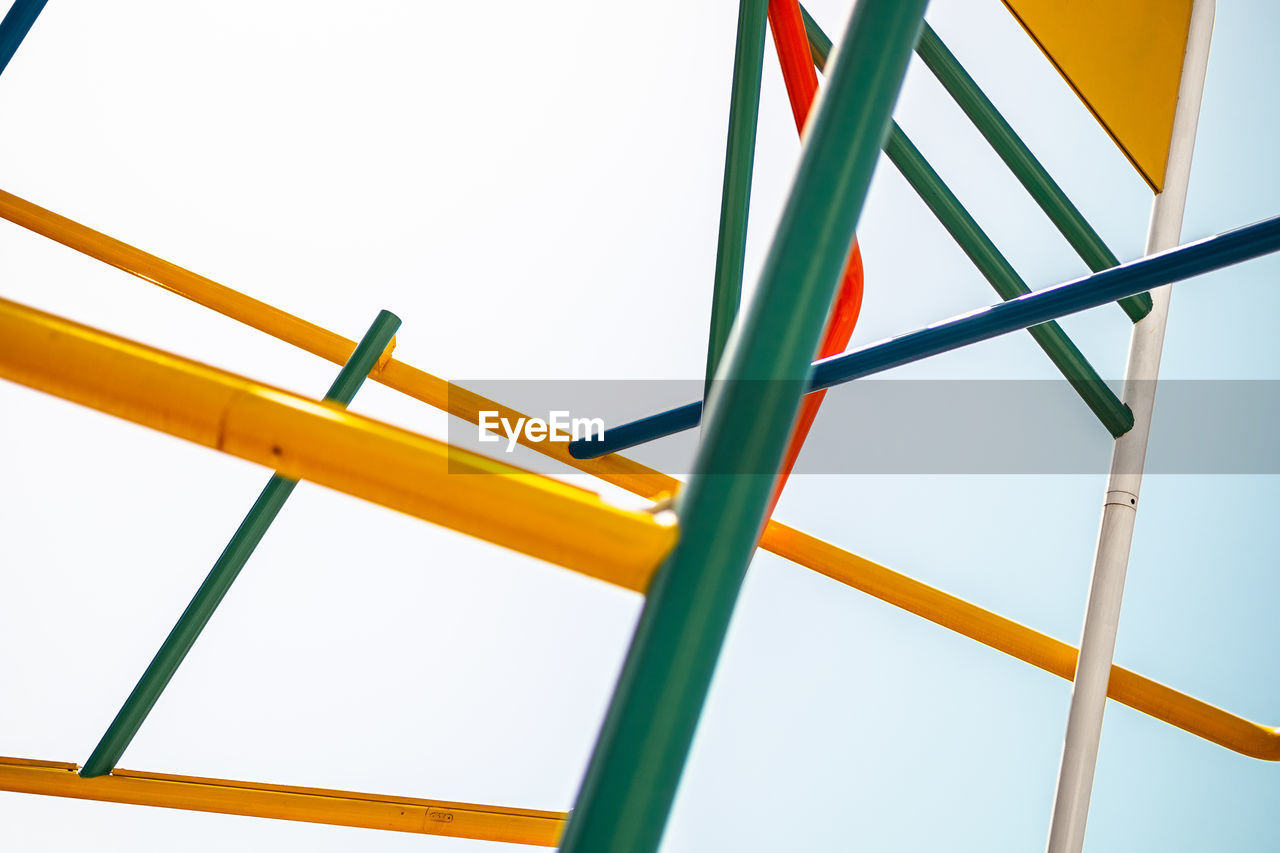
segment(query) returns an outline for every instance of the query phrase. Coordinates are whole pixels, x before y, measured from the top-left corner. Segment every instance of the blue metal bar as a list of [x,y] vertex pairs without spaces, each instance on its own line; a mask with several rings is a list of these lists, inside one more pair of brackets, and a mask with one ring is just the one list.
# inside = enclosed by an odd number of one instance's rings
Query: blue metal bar
[[2,74],[46,4],[48,0],[16,0],[0,23],[0,74]]
[[[1280,215],[1129,263],[971,312],[846,354],[814,362],[809,393],[1075,313],[1280,250]],[[616,452],[697,426],[702,416],[702,403],[692,403],[607,430],[595,440],[571,441],[569,449],[574,458],[585,459]]]
[[[884,149],[886,154],[1002,299],[1009,300],[1032,291],[897,124],[892,122]],[[1028,329],[1029,333],[1114,438],[1123,435],[1133,427],[1133,416],[1129,409],[1102,379],[1080,350],[1054,320]]]
[[[891,126],[884,145],[884,152],[1003,300],[1030,293],[1029,287],[895,121]],[[1078,348],[1055,321],[1031,328],[1029,333],[1114,438],[1126,434],[1133,426],[1133,414],[1099,375]],[[946,82],[958,76],[969,81],[969,89],[950,90],[967,113],[972,100],[985,98],[926,24],[916,50]],[[832,44],[814,20],[801,10],[814,63],[823,69]],[[1062,202],[1070,206],[1064,195],[1038,193],[1034,187],[1049,190],[1042,184],[1024,182],[1036,200],[1045,205],[1051,200],[1056,204],[1045,207],[1052,218]],[[1024,146],[1020,149],[1031,162],[1016,161],[1027,169],[1013,169],[1022,177],[1033,173],[1058,189]],[[1095,272],[1115,266],[1120,262],[1103,247],[1106,262],[1090,266]],[[985,135],[990,128],[975,115],[990,118],[990,114],[968,112]],[[1148,296],[1145,310],[1130,314],[1136,323],[1151,308]],[[999,139],[1021,143],[1006,124],[1002,125],[1009,133]],[[1002,148],[992,136],[987,137],[1004,158],[1009,146]],[[947,77],[938,70],[939,62],[952,73]],[[949,66],[938,57],[939,51],[950,60]],[[962,101],[959,95],[967,93],[971,98]],[[996,125],[1004,121],[995,112]],[[992,114],[995,108],[986,102]]]

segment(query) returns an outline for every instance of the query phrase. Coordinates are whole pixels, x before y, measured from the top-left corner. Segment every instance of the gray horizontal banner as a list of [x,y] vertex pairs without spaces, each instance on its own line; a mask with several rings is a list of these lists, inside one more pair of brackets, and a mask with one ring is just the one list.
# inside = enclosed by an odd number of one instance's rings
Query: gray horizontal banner
[[[795,468],[795,474],[1047,475],[1104,473],[1109,469],[1112,438],[1066,381],[920,380],[871,380],[856,381],[829,390]],[[458,419],[450,419],[449,443],[546,474],[563,474],[564,465],[518,444],[516,437],[565,448],[571,435],[581,438],[701,398],[702,381],[632,380],[457,380],[458,385],[526,416],[525,421],[498,405],[480,411],[488,430]],[[1280,449],[1276,426],[1280,421],[1280,380],[1162,380],[1159,385],[1145,471],[1150,474],[1280,474]],[[625,455],[672,475],[688,474],[695,458],[701,430],[694,429],[625,451]],[[759,382],[742,389],[767,404],[778,396],[779,385]],[[771,474],[765,469],[716,473]],[[753,424],[743,423],[741,435],[749,435]],[[1120,382],[1107,383],[1120,394]]]

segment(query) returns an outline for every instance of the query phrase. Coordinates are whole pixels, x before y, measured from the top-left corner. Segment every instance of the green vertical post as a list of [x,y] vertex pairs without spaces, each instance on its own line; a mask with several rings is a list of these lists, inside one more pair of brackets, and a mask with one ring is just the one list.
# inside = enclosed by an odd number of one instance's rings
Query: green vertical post
[[[298,482],[278,475],[273,475],[136,685],[80,772],[85,778],[106,775],[114,768],[180,665]],[[392,339],[401,322],[397,315],[382,310],[353,352],[324,398],[344,408],[348,405]]]
[[823,97],[816,108],[791,191],[755,293],[725,353],[710,394],[700,447],[691,476],[676,502],[682,530],[679,543],[655,576],[561,847],[571,853],[652,853],[658,846],[745,572],[756,546],[772,489],[853,235],[912,48],[918,35],[926,0],[862,0],[856,5]]
[[768,0],[740,0],[730,110],[708,346],[706,380],[708,391],[738,311],[740,302],[758,119]]

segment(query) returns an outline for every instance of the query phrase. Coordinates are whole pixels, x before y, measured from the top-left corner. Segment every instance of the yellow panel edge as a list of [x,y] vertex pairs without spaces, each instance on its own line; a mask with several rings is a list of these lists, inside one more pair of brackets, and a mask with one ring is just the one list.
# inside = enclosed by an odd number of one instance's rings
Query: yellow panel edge
[[1193,0],[1076,0],[1070,4],[1057,0],[1001,0],[1154,192],[1162,191]]

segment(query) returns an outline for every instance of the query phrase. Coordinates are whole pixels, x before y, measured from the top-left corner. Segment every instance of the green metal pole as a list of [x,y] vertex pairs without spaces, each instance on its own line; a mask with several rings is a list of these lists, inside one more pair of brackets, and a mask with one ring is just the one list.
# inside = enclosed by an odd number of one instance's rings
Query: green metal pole
[[[925,24],[916,51],[945,88],[1088,266],[1095,272],[1117,266],[1119,261],[991,102],[950,52],[931,28]],[[815,65],[822,68],[832,43],[809,13],[802,7],[802,13]],[[1119,305],[1135,323],[1151,311],[1151,298],[1147,293],[1119,300]]]
[[[1029,293],[1030,289],[895,122],[891,127],[885,147],[885,152],[1003,300],[1008,300]],[[1029,329],[1031,335],[1112,435],[1118,437],[1129,431],[1134,424],[1132,412],[1100,377],[1055,320]]]
[[715,272],[707,359],[706,380],[708,391],[738,310],[740,301],[758,118],[766,24],[767,0],[741,0],[739,12]]
[[[1008,300],[1030,292],[1029,288],[897,124],[892,122],[884,147],[886,153],[1002,299]],[[1032,328],[1028,331],[1109,432],[1117,438],[1133,427],[1132,412],[1100,377],[1055,320]],[[832,43],[813,19],[802,9],[812,55],[819,68],[823,68]],[[921,43],[938,40],[926,24],[922,28]],[[1098,238],[1097,243],[1111,260],[1103,269],[1119,264]],[[1043,171],[1027,150],[1027,158]],[[1043,177],[1056,189],[1046,172]],[[1021,145],[1010,128],[1009,135]],[[1063,202],[1071,204],[1058,190]]]
[[654,578],[561,848],[572,853],[651,853],[658,847],[746,568],[755,549],[764,515],[810,370],[809,362],[818,345],[922,17],[926,0],[862,0],[855,7],[823,97],[815,109],[792,189],[756,291],[725,353],[712,388],[698,456],[677,502],[682,538]]
[[[273,475],[140,679],[80,772],[82,778],[101,776],[111,772],[271,524],[298,482]],[[402,321],[389,311],[381,311],[355,349],[324,398],[343,407],[347,406],[392,339]]]
[[[916,50],[920,57],[1079,255],[1094,273],[1117,265],[1119,261],[1088,222],[932,29],[926,23]],[[1118,301],[1133,322],[1139,321],[1151,311],[1152,301],[1147,293]]]

